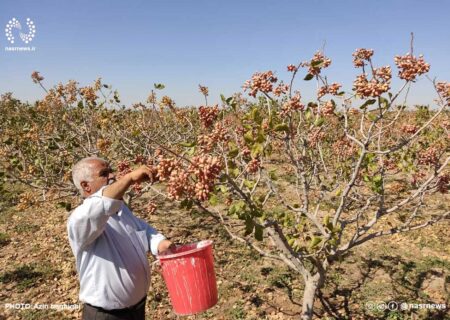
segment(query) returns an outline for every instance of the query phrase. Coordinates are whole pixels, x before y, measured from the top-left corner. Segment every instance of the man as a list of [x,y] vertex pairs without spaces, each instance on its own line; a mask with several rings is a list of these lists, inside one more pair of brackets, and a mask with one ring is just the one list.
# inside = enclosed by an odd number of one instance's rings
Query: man
[[73,211],[68,220],[67,226],[69,241],[76,260],[76,265],[80,283],[80,291],[79,298],[84,303],[82,320],[112,319],[145,320],[145,311],[146,295],[150,285],[150,269],[146,253],[150,250],[153,255],[163,252],[171,246],[171,242],[144,221],[134,216],[122,199],[125,192],[132,184],[152,179],[152,173],[149,167],[143,166],[129,173],[116,181],[111,169],[106,161],[100,158],[92,157],[80,160],[73,168],[72,173],[74,183],[84,198],[83,203]]

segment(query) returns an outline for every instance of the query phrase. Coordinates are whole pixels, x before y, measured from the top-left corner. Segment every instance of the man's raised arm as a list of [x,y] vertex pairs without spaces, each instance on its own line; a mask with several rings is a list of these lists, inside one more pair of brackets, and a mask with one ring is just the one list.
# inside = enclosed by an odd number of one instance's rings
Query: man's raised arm
[[103,196],[105,196],[114,199],[122,199],[126,191],[132,184],[150,180],[152,181],[153,177],[153,173],[149,166],[142,166],[137,169],[127,174],[117,181],[110,185],[106,187],[103,191]]

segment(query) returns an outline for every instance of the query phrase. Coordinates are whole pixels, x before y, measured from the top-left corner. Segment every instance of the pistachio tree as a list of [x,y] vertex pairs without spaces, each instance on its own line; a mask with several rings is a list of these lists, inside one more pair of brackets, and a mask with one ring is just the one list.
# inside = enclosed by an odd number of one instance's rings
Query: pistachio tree
[[[324,74],[332,61],[320,51],[308,61],[286,66],[292,77],[285,82],[280,80],[273,71],[255,73],[244,85],[244,92],[222,98],[222,105],[208,105],[208,87],[198,86],[206,104],[198,108],[180,107],[168,96],[160,96],[165,85],[155,84],[147,100],[127,108],[121,105],[119,94],[99,79],[89,86],[82,87],[74,81],[47,89],[42,76],[36,71],[31,78],[45,91],[45,97],[32,105],[22,103],[7,93],[0,100],[1,139],[0,151],[2,183],[21,183],[39,191],[44,200],[56,200],[75,195],[75,189],[70,181],[70,170],[74,162],[86,156],[97,155],[111,160],[120,177],[136,165],[149,164],[161,186],[157,188],[150,183],[134,186],[132,194],[150,194],[147,208],[150,213],[157,210],[156,198],[171,199],[187,210],[195,206],[217,218],[232,238],[250,245],[263,256],[283,262],[304,281],[302,319],[312,318],[315,297],[324,284],[330,267],[354,248],[375,239],[430,226],[449,217],[450,209],[448,205],[450,121],[449,117],[450,83],[427,78],[430,66],[422,56],[414,56],[412,48],[409,53],[394,58],[401,86],[392,90],[392,66],[376,66],[371,49],[357,49],[352,56],[357,73],[352,89],[344,90],[340,83],[329,81]],[[419,77],[427,80],[437,95],[429,106],[407,107],[409,93],[413,91]],[[315,99],[305,102],[299,86],[313,81],[318,84]],[[21,194],[20,204],[31,204],[39,200],[36,192]],[[70,210],[70,201],[59,202]]]

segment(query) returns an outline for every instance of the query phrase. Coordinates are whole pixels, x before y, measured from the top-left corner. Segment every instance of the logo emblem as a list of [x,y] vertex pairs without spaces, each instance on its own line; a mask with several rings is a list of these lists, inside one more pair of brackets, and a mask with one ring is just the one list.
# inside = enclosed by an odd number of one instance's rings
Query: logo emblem
[[36,30],[36,28],[33,21],[29,18],[26,19],[26,24],[28,27],[29,32],[27,33],[23,33],[22,31],[22,27],[20,23],[16,18],[12,18],[6,25],[5,29],[5,33],[7,40],[12,44],[16,43],[15,42],[15,38],[13,35],[12,29],[16,29],[20,30],[19,35],[22,41],[26,44],[27,44],[32,41],[35,36]]

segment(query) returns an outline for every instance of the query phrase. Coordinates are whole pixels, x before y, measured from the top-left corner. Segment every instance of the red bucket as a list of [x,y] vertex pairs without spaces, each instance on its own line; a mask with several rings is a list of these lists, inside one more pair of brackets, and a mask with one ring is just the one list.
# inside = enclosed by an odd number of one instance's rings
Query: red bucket
[[180,245],[169,251],[158,256],[162,269],[163,277],[167,287],[174,311],[178,315],[190,315],[202,312],[217,304],[218,298],[212,250],[212,241],[208,240],[185,245]]

